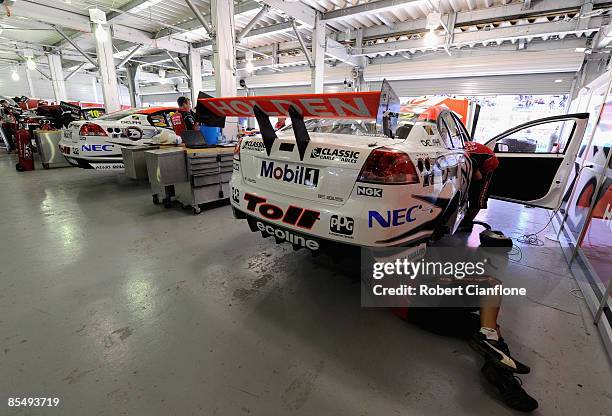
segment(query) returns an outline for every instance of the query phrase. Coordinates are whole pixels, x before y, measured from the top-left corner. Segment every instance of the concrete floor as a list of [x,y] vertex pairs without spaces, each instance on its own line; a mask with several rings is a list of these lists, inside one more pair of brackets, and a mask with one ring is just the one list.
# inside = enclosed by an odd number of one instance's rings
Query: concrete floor
[[[360,308],[359,286],[325,258],[312,259],[306,251],[295,252],[249,231],[245,223],[233,219],[228,206],[208,210],[196,218],[188,212],[152,205],[148,187],[117,174],[69,168],[16,174],[11,157],[0,155],[0,340],[0,404],[10,397],[44,396],[61,398],[59,409],[0,409],[2,415],[268,415],[502,415],[515,414],[499,402],[480,377],[481,360],[463,341],[434,335],[399,320],[387,310]],[[523,260],[513,267],[539,271],[543,279],[528,283],[537,289],[545,287],[553,277],[560,282],[550,294],[536,301],[521,297],[507,301],[501,321],[506,337],[517,356],[532,366],[532,374],[523,377],[524,385],[540,402],[539,415],[612,415],[612,369],[584,302],[569,291],[576,287],[552,249],[526,250]],[[505,213],[488,222],[510,234],[526,228],[538,230],[548,219],[544,211],[497,203],[492,207]]]

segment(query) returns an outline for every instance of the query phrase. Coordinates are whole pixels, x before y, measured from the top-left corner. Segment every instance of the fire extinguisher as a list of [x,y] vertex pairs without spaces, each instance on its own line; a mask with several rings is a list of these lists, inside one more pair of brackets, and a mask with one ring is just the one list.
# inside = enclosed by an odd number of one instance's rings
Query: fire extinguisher
[[16,165],[16,170],[20,172],[25,171],[32,171],[35,167],[34,162],[33,151],[31,143],[30,133],[27,127],[21,124],[20,124],[15,134],[17,151],[18,151],[18,162]]

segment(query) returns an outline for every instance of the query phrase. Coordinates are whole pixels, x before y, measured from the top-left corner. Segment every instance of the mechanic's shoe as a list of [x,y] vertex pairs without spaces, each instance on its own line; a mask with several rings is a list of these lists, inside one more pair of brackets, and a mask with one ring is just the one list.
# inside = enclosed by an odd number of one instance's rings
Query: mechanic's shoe
[[513,409],[524,412],[530,412],[538,408],[538,402],[523,389],[521,380],[508,371],[501,369],[488,360],[482,368],[482,372],[487,381],[495,387],[499,392],[504,403]]
[[471,221],[463,220],[460,224],[457,229],[457,232],[471,232],[473,229],[474,223]]
[[489,361],[501,369],[520,374],[528,374],[530,371],[530,367],[520,362],[511,356],[509,349],[502,337],[497,341],[487,339],[485,335],[479,332],[473,335],[473,336],[469,342],[470,346],[476,351],[485,357]]

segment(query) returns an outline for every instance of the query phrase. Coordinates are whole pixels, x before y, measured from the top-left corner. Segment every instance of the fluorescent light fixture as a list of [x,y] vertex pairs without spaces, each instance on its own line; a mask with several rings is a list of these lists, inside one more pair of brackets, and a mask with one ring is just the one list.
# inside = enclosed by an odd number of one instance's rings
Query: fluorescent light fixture
[[439,38],[434,29],[430,29],[424,37],[424,39],[426,46],[431,47],[437,47],[439,40]]
[[583,53],[587,50],[586,49],[585,47],[577,47],[576,49],[575,47],[575,52]]
[[19,75],[15,69],[13,69],[11,75],[12,80],[14,81],[18,81],[20,80],[20,76]]
[[562,83],[563,81],[563,79],[555,79],[554,82],[557,83]]

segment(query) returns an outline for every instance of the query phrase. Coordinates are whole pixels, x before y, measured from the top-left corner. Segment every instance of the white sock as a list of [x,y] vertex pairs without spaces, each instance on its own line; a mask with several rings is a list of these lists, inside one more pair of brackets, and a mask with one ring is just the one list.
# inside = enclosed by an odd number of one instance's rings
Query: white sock
[[485,327],[481,327],[480,332],[481,333],[485,335],[488,340],[491,340],[498,341],[499,339],[498,333],[497,333],[496,329]]

